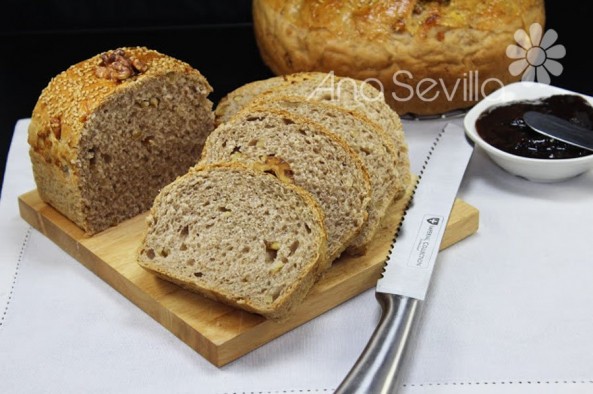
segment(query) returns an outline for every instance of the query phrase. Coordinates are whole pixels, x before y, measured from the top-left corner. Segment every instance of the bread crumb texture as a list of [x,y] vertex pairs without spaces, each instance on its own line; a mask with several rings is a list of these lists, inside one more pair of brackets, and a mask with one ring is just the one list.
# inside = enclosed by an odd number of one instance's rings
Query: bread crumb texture
[[230,120],[240,111],[254,101],[264,105],[280,100],[285,96],[299,97],[307,101],[322,102],[353,112],[359,117],[363,117],[366,122],[372,123],[380,128],[385,135],[392,140],[393,146],[398,157],[396,165],[403,183],[408,184],[411,180],[409,169],[408,147],[406,142],[402,124],[398,114],[387,105],[381,93],[369,83],[351,78],[340,77],[330,73],[312,72],[302,72],[256,81],[245,85],[231,92],[221,100],[215,111],[217,124],[221,124]]
[[273,175],[238,164],[233,163],[210,166],[198,166],[163,189],[156,199],[147,221],[148,230],[139,255],[139,263],[144,267],[170,280],[213,299],[275,319],[285,316],[291,308],[302,300],[320,273],[320,268],[325,258],[326,238],[323,225],[323,215],[319,207],[307,192],[295,186],[279,180]]
[[270,159],[280,160],[290,167],[290,175],[295,184],[302,187],[313,195],[325,212],[325,224],[328,235],[328,251],[331,260],[335,259],[361,230],[367,218],[366,208],[370,200],[370,183],[368,175],[359,157],[342,138],[309,119],[278,109],[251,106],[238,114],[231,121],[220,126],[211,134],[206,143],[201,162],[212,163],[232,161],[257,165],[270,164]]

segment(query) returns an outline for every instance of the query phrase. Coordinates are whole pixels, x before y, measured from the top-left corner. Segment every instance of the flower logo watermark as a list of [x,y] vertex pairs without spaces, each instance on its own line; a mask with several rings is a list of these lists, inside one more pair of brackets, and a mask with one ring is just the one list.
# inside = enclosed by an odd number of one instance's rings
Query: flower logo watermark
[[517,59],[509,65],[509,71],[511,75],[516,76],[522,74],[522,81],[535,81],[546,84],[551,84],[550,74],[558,77],[563,71],[563,66],[558,60],[563,58],[566,54],[566,50],[564,46],[560,44],[554,45],[558,39],[558,35],[556,31],[552,29],[548,30],[542,36],[543,28],[539,23],[533,23],[529,29],[529,33],[522,29],[517,30],[514,36],[516,43],[508,46],[506,52],[507,56],[511,59]]

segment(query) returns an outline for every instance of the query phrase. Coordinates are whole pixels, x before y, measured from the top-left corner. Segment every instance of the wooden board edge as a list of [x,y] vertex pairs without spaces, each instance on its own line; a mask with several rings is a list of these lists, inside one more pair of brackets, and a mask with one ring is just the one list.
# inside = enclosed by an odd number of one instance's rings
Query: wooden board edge
[[[120,275],[115,268],[103,263],[101,259],[79,241],[85,233],[74,225],[76,236],[63,236],[59,229],[63,229],[55,221],[65,218],[60,215],[53,218],[49,215],[45,215],[42,208],[29,203],[38,193],[34,190],[18,197],[19,213],[24,220],[84,266],[104,281],[160,324],[209,361],[218,359],[219,348],[206,337],[194,329],[182,319],[167,309],[154,298],[145,293],[130,280]],[[52,208],[50,212],[56,212]]]
[[444,235],[440,247],[440,251],[451,246],[476,233],[479,228],[479,210],[471,205],[460,199],[456,199],[452,208],[452,212]]

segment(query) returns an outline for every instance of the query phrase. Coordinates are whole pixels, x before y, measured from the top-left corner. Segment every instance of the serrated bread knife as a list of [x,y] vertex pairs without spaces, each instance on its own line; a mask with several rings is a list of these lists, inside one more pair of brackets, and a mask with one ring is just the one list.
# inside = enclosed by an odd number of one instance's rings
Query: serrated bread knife
[[393,394],[398,390],[408,343],[418,319],[420,301],[424,300],[442,239],[457,192],[473,150],[462,129],[449,123],[437,138],[432,147],[419,178],[411,205],[407,210],[385,266],[383,276],[379,279],[376,290],[376,297],[382,309],[382,316],[369,342],[356,363],[337,390],[336,394]]

